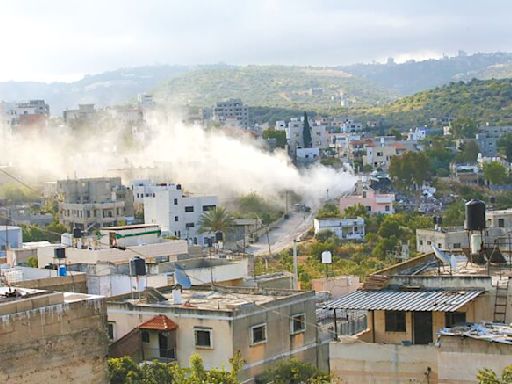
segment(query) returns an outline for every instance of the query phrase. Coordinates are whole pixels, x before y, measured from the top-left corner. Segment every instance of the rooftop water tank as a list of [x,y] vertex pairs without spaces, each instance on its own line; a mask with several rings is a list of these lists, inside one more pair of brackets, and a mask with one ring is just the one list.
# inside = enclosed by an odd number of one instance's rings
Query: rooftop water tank
[[145,260],[139,257],[140,256],[136,256],[130,260],[130,275],[133,276],[145,276],[146,274],[146,265]]
[[485,227],[485,204],[482,200],[473,199],[465,204],[465,229],[472,231],[482,231]]

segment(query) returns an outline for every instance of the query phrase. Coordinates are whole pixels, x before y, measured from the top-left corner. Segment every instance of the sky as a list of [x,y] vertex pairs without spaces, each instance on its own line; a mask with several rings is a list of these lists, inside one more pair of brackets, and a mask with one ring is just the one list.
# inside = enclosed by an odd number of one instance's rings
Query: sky
[[469,53],[479,52],[512,51],[512,30],[509,26],[512,2],[507,0],[373,0],[114,0],[23,0],[1,0],[0,5],[0,34],[2,38],[0,61],[0,81],[74,81],[86,74],[98,73],[123,67],[159,64],[212,64],[221,62],[234,65],[265,64],[332,66],[359,62],[384,61],[388,56],[397,60],[439,58],[444,54],[455,55],[460,48]]

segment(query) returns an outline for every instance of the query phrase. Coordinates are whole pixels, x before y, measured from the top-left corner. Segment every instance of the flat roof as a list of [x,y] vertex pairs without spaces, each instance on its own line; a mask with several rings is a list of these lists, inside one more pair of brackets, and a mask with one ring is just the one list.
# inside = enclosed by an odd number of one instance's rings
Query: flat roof
[[363,310],[413,311],[422,311],[453,312],[479,296],[483,291],[479,290],[457,291],[440,291],[430,290],[408,291],[384,290],[376,291],[360,290],[348,294],[338,299],[332,301],[325,304],[323,308],[334,309]]
[[135,225],[118,226],[112,227],[101,227],[100,230],[109,231],[121,230],[140,229],[151,227],[159,227],[159,225],[157,224],[139,224]]
[[489,342],[512,344],[512,326],[498,323],[490,323],[482,324],[475,323],[467,325],[448,328],[443,328],[439,330],[438,334],[442,336],[459,336],[468,337]]

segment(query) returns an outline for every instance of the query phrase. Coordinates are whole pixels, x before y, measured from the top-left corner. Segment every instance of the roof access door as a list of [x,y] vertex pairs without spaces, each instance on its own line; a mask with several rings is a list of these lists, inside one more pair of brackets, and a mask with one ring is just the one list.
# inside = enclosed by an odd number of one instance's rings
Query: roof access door
[[432,312],[413,312],[413,344],[428,344],[433,342],[433,327]]

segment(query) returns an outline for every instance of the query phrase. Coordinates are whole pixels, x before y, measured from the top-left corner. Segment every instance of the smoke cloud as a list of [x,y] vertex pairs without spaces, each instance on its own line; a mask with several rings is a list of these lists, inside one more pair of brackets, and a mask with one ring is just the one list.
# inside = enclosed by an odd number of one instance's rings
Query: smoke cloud
[[300,171],[292,164],[284,151],[276,151],[271,154],[260,147],[254,139],[240,135],[235,137],[219,129],[205,130],[202,126],[185,124],[179,120],[159,117],[149,123],[149,129],[127,141],[127,131],[118,127],[81,129],[79,134],[64,126],[52,126],[30,132],[11,134],[4,129],[0,134],[3,149],[0,153],[0,163],[11,165],[26,179],[33,182],[52,181],[65,178],[111,176],[122,176],[125,184],[133,179],[150,177],[158,181],[181,183],[185,189],[195,193],[218,194],[221,198],[254,192],[273,200],[284,190],[294,191],[309,201],[317,201],[328,196],[332,198],[353,189],[355,177],[349,173],[318,165],[306,170]]

